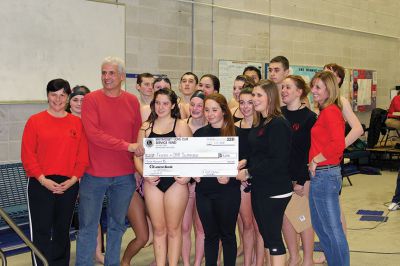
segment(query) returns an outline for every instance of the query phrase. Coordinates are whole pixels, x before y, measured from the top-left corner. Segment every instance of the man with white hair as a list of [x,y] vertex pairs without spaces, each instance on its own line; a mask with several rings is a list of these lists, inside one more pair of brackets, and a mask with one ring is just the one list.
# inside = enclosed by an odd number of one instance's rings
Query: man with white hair
[[143,153],[143,146],[135,142],[141,125],[140,108],[139,100],[133,95],[121,89],[121,85],[125,78],[124,62],[120,59],[113,57],[106,57],[101,66],[101,77],[103,88],[86,95],[82,107],[82,120],[88,141],[90,162],[80,183],[79,198],[79,231],[77,243],[76,265],[94,265],[92,253],[95,254],[97,229],[101,213],[104,196],[107,195],[108,202],[107,211],[107,236],[105,260],[105,265],[120,265],[120,258],[121,239],[125,231],[125,218],[131,198],[135,190],[134,164],[132,159],[133,153],[140,157]]

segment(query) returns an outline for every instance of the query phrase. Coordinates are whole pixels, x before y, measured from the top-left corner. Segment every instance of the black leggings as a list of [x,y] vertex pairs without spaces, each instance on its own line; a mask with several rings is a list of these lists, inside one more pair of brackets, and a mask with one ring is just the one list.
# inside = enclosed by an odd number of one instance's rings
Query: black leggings
[[[49,265],[68,266],[70,262],[70,238],[69,231],[77,197],[79,188],[78,182],[73,185],[62,194],[55,194],[50,191],[39,183],[35,178],[29,178],[28,185],[28,202],[31,230],[31,237],[32,241],[48,260]],[[54,175],[45,176],[59,184],[69,179],[67,177]],[[43,265],[41,261],[35,256],[33,256],[33,265]]]
[[220,193],[210,194],[203,194],[199,192],[196,192],[196,204],[200,219],[202,223],[205,235],[204,247],[205,251],[205,266],[216,266],[217,264],[219,245],[219,240],[222,240],[224,263],[225,266],[236,266],[236,258],[237,248],[235,231],[236,223],[240,205],[241,198],[240,189],[239,187],[228,187]]
[[264,247],[269,249],[269,253],[272,255],[282,255],[286,253],[286,250],[283,241],[281,233],[284,213],[287,205],[292,197],[280,198],[271,198],[268,196],[260,196],[256,197],[252,194],[251,198],[253,211],[259,230],[264,242]]

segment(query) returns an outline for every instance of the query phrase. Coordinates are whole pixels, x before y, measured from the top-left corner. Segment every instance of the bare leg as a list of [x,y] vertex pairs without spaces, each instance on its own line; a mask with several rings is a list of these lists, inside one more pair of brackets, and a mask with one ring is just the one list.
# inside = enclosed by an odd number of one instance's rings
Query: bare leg
[[301,260],[301,258],[299,252],[299,246],[298,237],[297,233],[287,217],[284,214],[283,221],[283,226],[282,226],[284,238],[289,252],[289,255],[288,266],[296,266],[300,264]]
[[265,253],[264,242],[258,228],[258,226],[253,214],[253,223],[255,232],[256,244],[255,250],[256,252],[256,266],[264,266],[264,261],[265,257],[270,253],[266,253],[266,256]]
[[102,252],[102,247],[103,243],[102,238],[101,226],[99,224],[98,228],[97,243],[96,247],[95,258],[96,262],[101,263],[99,264],[104,264],[104,260],[105,258],[103,253]]
[[151,221],[149,216],[147,212],[146,213],[146,218],[148,226],[148,230],[149,234],[147,243],[146,243],[145,247],[150,246],[153,242],[153,231]]
[[237,224],[239,236],[239,244],[237,248],[237,257],[241,256],[243,254],[244,250],[244,245],[243,232],[244,228],[243,222],[240,215],[239,215],[237,220]]
[[253,223],[253,214],[251,206],[251,197],[250,193],[246,193],[242,191],[242,195],[240,208],[239,212],[241,219],[243,223],[243,240],[244,266],[250,266],[252,260],[254,243],[255,239],[255,233]]
[[178,265],[179,258],[181,253],[182,243],[182,222],[185,210],[188,200],[188,188],[187,184],[183,185],[176,182],[165,192],[164,201],[164,214],[167,228],[168,244],[168,260],[169,266],[174,266]]
[[269,249],[263,249],[265,250],[264,257],[264,263],[266,266],[270,266],[272,265],[271,256],[269,252]]
[[186,266],[191,266],[190,261],[191,241],[191,235],[193,220],[194,205],[195,201],[194,191],[195,185],[193,184],[189,184],[189,198],[185,211],[182,224],[182,255],[183,265]]
[[148,226],[146,218],[144,201],[143,200],[139,193],[135,192],[133,196],[129,207],[127,216],[132,229],[135,233],[135,239],[131,240],[126,249],[124,253],[123,257],[121,261],[121,266],[126,266],[130,265],[131,259],[144,247],[148,240]]
[[220,266],[221,265],[222,253],[223,249],[222,247],[222,243],[220,239],[219,242],[219,246],[218,255],[217,266]]
[[155,186],[147,182],[145,182],[144,186],[145,202],[152,224],[154,236],[153,244],[153,248],[157,266],[166,266],[167,246],[167,232],[166,223],[164,215],[165,212],[164,207],[164,193]]
[[271,264],[273,266],[285,266],[286,260],[286,256],[285,254],[283,255],[276,255],[270,256]]
[[[300,233],[300,234],[303,247],[303,259],[302,266],[312,266],[313,264],[314,241],[314,232],[312,227],[311,227]],[[306,181],[304,188],[305,195],[308,197],[309,195],[310,181]]]

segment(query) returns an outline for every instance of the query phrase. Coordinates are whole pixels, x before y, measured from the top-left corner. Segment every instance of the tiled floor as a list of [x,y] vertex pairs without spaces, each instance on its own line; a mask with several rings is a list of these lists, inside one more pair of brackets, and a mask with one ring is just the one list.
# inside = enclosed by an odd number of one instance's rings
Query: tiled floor
[[[342,197],[342,205],[346,216],[348,227],[348,237],[351,253],[351,266],[395,266],[400,265],[400,211],[396,211],[388,213],[384,203],[390,201],[395,187],[397,172],[384,171],[381,175],[356,175],[351,177],[354,186],[349,186],[345,179]],[[373,229],[368,229],[376,226],[378,222],[371,222],[359,221],[360,216],[355,213],[360,209],[371,210],[383,210],[389,217],[388,221],[379,225]],[[152,246],[142,250],[132,261],[132,265],[142,266],[149,265],[153,259]],[[30,265],[30,258],[28,253],[8,258],[8,265],[13,266],[26,266]],[[124,236],[123,249],[133,236],[131,229]],[[75,242],[72,243],[72,256],[71,265],[74,265],[75,255]],[[242,258],[238,258],[237,265],[242,265]]]

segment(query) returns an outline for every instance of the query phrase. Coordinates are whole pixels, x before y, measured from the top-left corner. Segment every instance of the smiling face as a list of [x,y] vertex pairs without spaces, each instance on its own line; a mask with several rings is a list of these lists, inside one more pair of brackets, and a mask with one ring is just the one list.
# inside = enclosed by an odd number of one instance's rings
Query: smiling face
[[156,113],[158,118],[168,117],[171,116],[171,111],[174,107],[174,106],[168,96],[168,95],[163,94],[159,94],[156,98],[154,103],[154,107],[155,113]]
[[253,90],[252,94],[254,109],[258,112],[259,112],[264,116],[262,117],[266,117],[268,110],[268,97],[266,93],[260,86],[256,86]]
[[253,115],[254,108],[253,101],[253,96],[250,94],[244,93],[239,96],[239,107],[241,112],[245,118]]
[[207,99],[205,103],[204,112],[206,119],[211,125],[212,127],[217,128],[221,128],[224,122],[224,114],[222,110],[220,105],[215,101],[211,99]]
[[313,81],[313,82],[311,90],[313,97],[313,98],[316,103],[317,101],[319,105],[323,105],[325,102],[329,97],[329,92],[325,84],[321,79],[318,78]]
[[121,85],[125,78],[125,77],[124,73],[119,73],[118,70],[118,66],[114,64],[107,64],[107,63],[102,65],[101,72],[101,78],[103,86],[103,89],[108,92],[113,92],[117,91],[121,89]]
[[238,100],[239,102],[239,96],[242,89],[244,85],[244,81],[240,80],[236,80],[234,81],[233,90],[233,95],[237,102]]
[[47,95],[48,101],[48,108],[50,112],[55,113],[59,113],[64,111],[67,103],[68,95],[68,94],[64,92],[64,89],[60,89],[60,90],[53,92],[49,91]]
[[186,96],[191,96],[196,89],[197,85],[196,80],[194,76],[189,74],[185,74],[181,79],[179,89],[182,94]]
[[204,115],[203,110],[204,112],[204,100],[198,97],[193,97],[190,101],[189,109],[191,117],[192,117],[195,119],[202,118]]
[[77,116],[81,116],[81,108],[84,97],[84,95],[75,95],[74,97],[70,99],[70,103],[69,101],[71,113]]
[[211,78],[209,77],[204,77],[200,80],[198,88],[204,92],[205,96],[207,96],[215,92],[214,86]]
[[287,78],[283,81],[281,93],[283,103],[287,104],[285,105],[290,105],[290,104],[300,100],[302,94],[302,90],[298,88],[297,87],[294,81],[290,78]]

